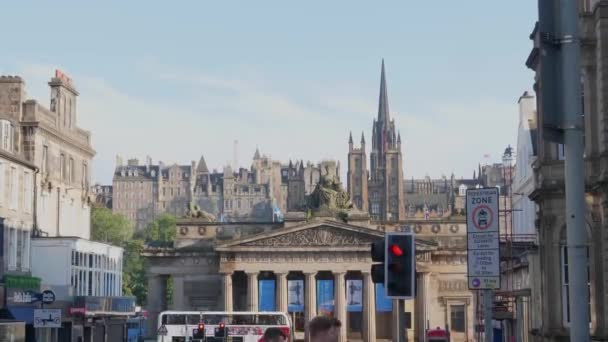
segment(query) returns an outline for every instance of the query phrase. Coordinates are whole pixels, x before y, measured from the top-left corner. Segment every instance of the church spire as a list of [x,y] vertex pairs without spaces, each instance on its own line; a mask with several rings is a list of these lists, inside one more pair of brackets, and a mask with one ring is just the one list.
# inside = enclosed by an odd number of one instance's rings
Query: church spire
[[349,144],[353,144],[352,131],[349,133]]
[[361,137],[361,142],[362,146],[365,145],[365,141],[364,132],[362,132]]
[[380,92],[379,97],[378,121],[383,123],[386,127],[390,122],[388,102],[388,98],[386,82],[385,73],[384,59],[382,59],[381,74]]

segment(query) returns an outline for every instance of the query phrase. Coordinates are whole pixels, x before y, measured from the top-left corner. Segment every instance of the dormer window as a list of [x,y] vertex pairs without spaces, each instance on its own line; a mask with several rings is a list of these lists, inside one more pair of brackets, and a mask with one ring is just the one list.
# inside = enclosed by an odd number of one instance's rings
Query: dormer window
[[1,145],[3,150],[11,152],[13,151],[13,146],[14,128],[11,122],[7,120],[0,120],[0,125],[1,133],[0,131],[1,141]]
[[463,184],[462,183],[459,187],[459,196],[465,196],[466,194],[467,186]]

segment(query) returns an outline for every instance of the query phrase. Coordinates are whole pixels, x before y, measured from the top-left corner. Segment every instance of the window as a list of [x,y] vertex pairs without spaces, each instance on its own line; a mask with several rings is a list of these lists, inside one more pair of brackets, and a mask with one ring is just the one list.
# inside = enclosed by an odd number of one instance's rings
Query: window
[[32,209],[33,201],[32,202],[33,196],[32,180],[32,176],[29,172],[25,172],[24,175],[24,209],[26,213],[31,213]]
[[[569,326],[570,322],[569,287],[569,278],[568,255],[567,245],[561,245],[561,258],[562,274],[561,278],[562,282],[562,314],[563,322],[564,326]],[[588,295],[588,301],[589,317],[591,317],[590,310],[591,312],[591,289],[590,274],[589,259],[590,255],[589,248],[587,248],[587,273]]]
[[18,203],[19,185],[17,171],[16,167],[11,167],[10,172],[10,186],[11,190],[10,195],[11,195],[10,200],[10,208],[14,210],[18,209]]
[[12,152],[13,148],[13,140],[14,128],[9,120],[0,120],[0,127],[1,145],[2,149],[6,150],[7,151]]
[[560,160],[565,160],[565,154],[564,145],[562,144],[557,144],[557,159]]
[[41,171],[43,174],[47,172],[48,168],[48,146],[44,145],[43,147],[42,156],[41,167]]
[[464,196],[466,195],[466,191],[467,189],[466,185],[462,184],[459,187],[459,196]]
[[379,215],[380,213],[380,207],[379,203],[372,203],[371,208],[372,214],[375,215]]
[[60,166],[59,164],[60,170],[60,179],[64,180],[65,178],[65,156],[66,155],[62,154],[60,156]]
[[16,242],[17,244],[17,233],[16,229],[12,228],[10,228],[9,233],[9,269],[14,270],[16,269],[17,249]]
[[[87,163],[83,162],[82,169],[82,183],[85,188],[88,188],[89,181],[88,180],[88,167]],[[105,188],[104,191],[105,193]]]
[[451,331],[458,332],[465,332],[465,305],[450,305],[450,325]]
[[70,157],[69,162],[68,175],[68,179],[70,183],[74,183],[74,175],[75,177],[74,170],[74,159]]

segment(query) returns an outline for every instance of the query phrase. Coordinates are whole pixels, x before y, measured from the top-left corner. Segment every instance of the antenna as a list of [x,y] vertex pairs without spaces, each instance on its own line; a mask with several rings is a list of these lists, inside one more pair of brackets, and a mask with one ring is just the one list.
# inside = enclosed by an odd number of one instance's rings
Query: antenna
[[238,171],[238,140],[234,140],[233,147],[233,163],[232,168],[234,171]]

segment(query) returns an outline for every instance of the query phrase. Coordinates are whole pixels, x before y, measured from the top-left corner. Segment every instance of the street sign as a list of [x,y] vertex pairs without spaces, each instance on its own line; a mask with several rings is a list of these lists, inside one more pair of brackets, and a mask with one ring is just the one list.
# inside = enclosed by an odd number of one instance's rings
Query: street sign
[[43,304],[52,304],[54,301],[55,303],[55,295],[53,291],[49,290],[44,290],[40,295],[40,299],[38,300],[41,300]]
[[158,328],[157,333],[158,336],[166,336],[168,332],[166,326],[163,324]]
[[468,279],[469,289],[500,289],[500,261],[499,236],[500,232],[499,227],[499,197],[498,188],[483,188],[481,189],[471,189],[466,191],[467,235],[468,265]]
[[34,309],[34,328],[61,328],[61,309]]

